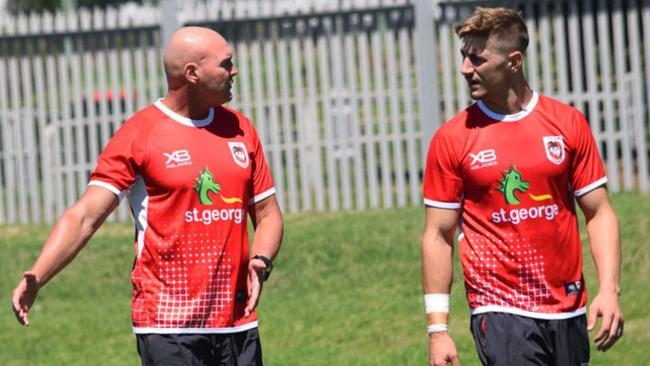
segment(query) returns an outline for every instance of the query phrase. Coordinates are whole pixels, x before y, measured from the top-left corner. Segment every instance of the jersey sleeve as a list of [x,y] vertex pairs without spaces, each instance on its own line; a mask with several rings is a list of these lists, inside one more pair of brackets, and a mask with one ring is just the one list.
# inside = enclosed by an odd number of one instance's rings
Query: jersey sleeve
[[146,142],[139,139],[134,121],[127,121],[115,134],[110,140],[98,158],[97,164],[90,178],[89,186],[97,186],[105,188],[117,195],[119,199],[123,198],[137,178],[138,165],[142,164],[143,154],[143,147]]
[[571,177],[571,181],[575,196],[581,196],[603,185],[608,181],[604,171],[603,163],[599,154],[593,135],[585,118],[580,112],[576,112],[574,132],[575,130],[575,152],[572,162]]
[[272,176],[266,160],[264,151],[260,139],[253,127],[252,129],[253,144],[252,169],[252,193],[250,196],[249,204],[253,204],[261,201],[276,193]]
[[434,136],[430,144],[427,156],[423,182],[423,187],[424,205],[431,207],[450,209],[460,209],[464,187],[460,174],[460,166],[454,146],[453,142],[449,135],[449,130],[443,126]]

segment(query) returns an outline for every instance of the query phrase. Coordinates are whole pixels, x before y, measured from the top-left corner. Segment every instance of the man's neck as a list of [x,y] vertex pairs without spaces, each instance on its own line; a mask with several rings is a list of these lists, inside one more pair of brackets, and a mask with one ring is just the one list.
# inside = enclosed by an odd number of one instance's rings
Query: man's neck
[[523,110],[530,102],[533,96],[533,92],[527,84],[524,84],[520,87],[507,89],[504,93],[496,95],[487,96],[481,100],[491,110],[499,114],[508,115],[515,114]]
[[208,117],[211,106],[207,105],[202,105],[198,103],[190,103],[190,99],[199,99],[197,98],[191,98],[187,91],[177,90],[169,90],[168,93],[162,101],[164,105],[176,113],[184,117],[194,120],[201,120]]

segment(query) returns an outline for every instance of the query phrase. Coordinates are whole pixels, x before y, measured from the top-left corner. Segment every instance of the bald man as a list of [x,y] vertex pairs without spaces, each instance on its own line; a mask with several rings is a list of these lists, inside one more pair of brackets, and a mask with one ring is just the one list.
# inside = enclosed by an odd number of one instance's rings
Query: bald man
[[[58,220],[31,269],[27,271],[13,293],[12,304],[17,320],[25,326],[29,325],[28,313],[40,289],[72,260],[123,198],[127,197],[134,216],[136,235],[134,246],[135,262],[132,273],[132,321],[142,365],[262,365],[256,308],[263,284],[270,274],[273,260],[280,248],[283,225],[272,179],[258,135],[250,121],[238,111],[222,105],[232,99],[231,86],[237,70],[232,61],[233,53],[223,36],[207,28],[186,27],[174,32],[164,55],[164,64],[168,85],[168,95],[133,115],[113,136],[101,154],[86,191]],[[249,249],[247,221],[249,215],[255,228],[252,249]]]

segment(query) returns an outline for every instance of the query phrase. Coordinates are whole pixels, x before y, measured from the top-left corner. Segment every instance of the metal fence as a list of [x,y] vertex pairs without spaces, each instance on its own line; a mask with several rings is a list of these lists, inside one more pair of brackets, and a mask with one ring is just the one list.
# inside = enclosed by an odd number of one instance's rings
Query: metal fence
[[[261,135],[275,179],[278,197],[285,212],[382,208],[419,204],[423,159],[430,136],[438,125],[470,103],[460,72],[459,43],[451,28],[477,5],[505,4],[523,10],[532,36],[528,54],[528,75],[533,89],[574,104],[587,115],[606,161],[612,190],[648,189],[648,98],[650,47],[642,40],[650,38],[650,0],[610,2],[600,1],[398,1],[213,1],[185,2],[166,13],[157,8],[94,10],[67,14],[23,16],[2,22],[0,41],[0,223],[51,222],[83,192],[97,156],[108,139],[127,117],[165,94],[160,51],[169,32],[169,18],[181,24],[200,24],[219,30],[231,42],[240,71],[235,84],[233,105],[252,118]],[[123,203],[111,220],[126,220],[130,214]],[[174,3],[162,0],[162,10]]]
[[409,34],[413,26],[413,8],[402,6],[288,17],[272,17],[252,22],[208,22],[200,24],[216,28],[233,42],[241,76],[235,89],[242,96],[233,104],[255,120],[265,146],[282,206],[288,211],[355,209],[401,206],[419,201],[418,127],[413,112],[415,91],[413,49]]
[[[19,19],[17,33],[0,37],[0,46],[3,56],[0,66],[0,133],[1,137],[0,162],[0,223],[51,222],[79,197],[85,188],[89,174],[95,163],[96,157],[110,137],[130,114],[162,95],[158,33],[158,26],[120,28],[117,22],[118,13],[84,12],[75,18],[60,13],[53,17]],[[125,219],[129,215],[125,204],[119,210],[119,219]],[[26,31],[28,24],[38,28]]]
[[530,0],[526,1],[458,1],[440,2],[438,9],[438,58],[441,64],[441,88],[442,114],[445,120],[468,103],[464,82],[460,75],[460,59],[458,39],[453,34],[452,26],[470,14],[475,6],[509,6],[520,10],[525,17],[530,36],[526,64],[529,83],[533,89],[573,105],[582,111],[588,119],[606,165],[610,189],[616,192],[634,190],[648,191],[648,138],[650,94],[648,88],[650,84],[650,0],[583,0],[577,1]]

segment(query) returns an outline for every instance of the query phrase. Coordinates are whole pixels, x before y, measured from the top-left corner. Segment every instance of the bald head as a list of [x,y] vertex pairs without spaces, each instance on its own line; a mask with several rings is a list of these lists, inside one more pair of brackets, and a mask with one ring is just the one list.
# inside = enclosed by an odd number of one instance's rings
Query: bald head
[[169,87],[174,88],[181,83],[185,68],[188,63],[193,63],[200,64],[206,58],[210,51],[225,49],[229,46],[226,41],[220,34],[208,28],[191,26],[178,29],[171,37],[164,55],[164,67]]

